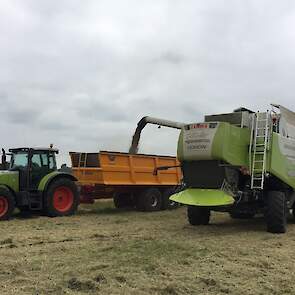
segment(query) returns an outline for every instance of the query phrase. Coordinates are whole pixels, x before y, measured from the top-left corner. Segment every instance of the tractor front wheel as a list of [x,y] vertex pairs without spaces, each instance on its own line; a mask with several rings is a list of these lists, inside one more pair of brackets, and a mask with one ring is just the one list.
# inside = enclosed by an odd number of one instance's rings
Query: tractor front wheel
[[45,210],[48,216],[52,217],[73,215],[77,210],[79,203],[79,196],[76,184],[69,179],[65,178],[61,178],[54,181],[49,187],[46,193],[45,198]]
[[1,188],[0,189],[0,220],[8,220],[11,216],[15,208],[15,202],[14,197],[12,194],[12,193],[5,189]]
[[287,206],[286,197],[284,193],[279,191],[269,191],[267,194],[267,202],[266,215],[267,231],[273,233],[284,233],[286,232],[287,220],[287,212],[288,214]]
[[192,206],[188,206],[187,208],[187,212],[188,220],[191,225],[208,225],[210,220],[210,209],[206,208],[207,207]]

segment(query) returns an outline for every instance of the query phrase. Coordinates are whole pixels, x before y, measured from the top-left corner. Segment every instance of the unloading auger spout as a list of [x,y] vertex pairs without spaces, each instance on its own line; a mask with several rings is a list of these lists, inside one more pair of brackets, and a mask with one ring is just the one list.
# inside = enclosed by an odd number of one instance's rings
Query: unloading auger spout
[[186,124],[184,123],[167,120],[152,117],[146,116],[145,116],[138,122],[137,127],[133,136],[131,145],[129,151],[130,154],[137,154],[138,150],[139,141],[140,139],[141,133],[144,127],[148,124],[152,124],[160,126],[168,127],[176,129],[182,129],[182,127]]

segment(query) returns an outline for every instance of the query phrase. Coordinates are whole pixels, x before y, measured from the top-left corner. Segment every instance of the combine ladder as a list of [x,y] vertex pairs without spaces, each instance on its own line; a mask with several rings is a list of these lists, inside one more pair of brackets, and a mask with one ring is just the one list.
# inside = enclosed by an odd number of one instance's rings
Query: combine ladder
[[256,112],[258,113],[253,114],[251,137],[250,149],[249,151],[251,167],[251,189],[263,189],[264,185],[266,165],[267,151],[269,143],[270,137],[270,130],[271,126],[270,122],[270,115],[268,111],[266,113],[262,113]]

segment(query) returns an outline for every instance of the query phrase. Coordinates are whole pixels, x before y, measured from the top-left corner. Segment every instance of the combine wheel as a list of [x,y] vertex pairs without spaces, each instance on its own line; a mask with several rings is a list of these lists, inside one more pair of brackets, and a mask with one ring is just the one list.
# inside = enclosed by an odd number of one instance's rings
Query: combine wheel
[[15,208],[15,203],[14,196],[8,190],[1,188],[0,189],[0,220],[8,220],[11,216]]
[[161,209],[162,203],[162,199],[161,192],[156,188],[150,188],[143,191],[142,192],[137,199],[137,203],[136,206],[139,211],[157,211]]
[[114,193],[113,197],[114,205],[115,207],[119,209],[120,208],[127,208],[134,207],[134,204],[133,195],[129,193]]
[[162,195],[162,205],[161,209],[163,210],[170,209],[175,209],[180,205],[176,202],[172,201],[169,199],[171,195],[173,195],[175,193],[175,189],[173,188],[168,188],[166,189],[165,189]]
[[286,231],[287,219],[287,214],[288,212],[287,207],[286,198],[284,193],[279,191],[269,191],[267,194],[267,206],[266,213],[267,231],[273,233],[285,233]]
[[210,220],[210,209],[206,208],[207,207],[192,206],[188,206],[187,208],[187,212],[188,220],[191,225],[208,225]]
[[45,208],[47,215],[52,217],[59,216],[66,216],[74,214],[77,210],[79,203],[79,196],[77,188],[74,182],[66,178],[62,178],[54,181],[49,187],[46,193],[45,198]]

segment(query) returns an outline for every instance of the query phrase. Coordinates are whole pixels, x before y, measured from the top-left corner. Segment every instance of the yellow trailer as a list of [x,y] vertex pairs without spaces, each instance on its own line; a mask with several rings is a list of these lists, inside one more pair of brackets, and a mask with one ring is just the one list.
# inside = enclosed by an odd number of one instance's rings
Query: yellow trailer
[[[177,204],[169,201],[170,195],[174,193],[180,185],[182,177],[181,170],[176,157],[141,154],[131,154],[118,152],[102,151],[97,153],[92,153],[70,152],[73,174],[78,180],[81,190],[81,202],[92,202],[94,198],[109,197],[113,197],[115,205],[120,208],[134,206],[139,210],[144,211],[153,211],[173,207]],[[160,167],[171,167],[170,169],[160,170],[156,169]]]

